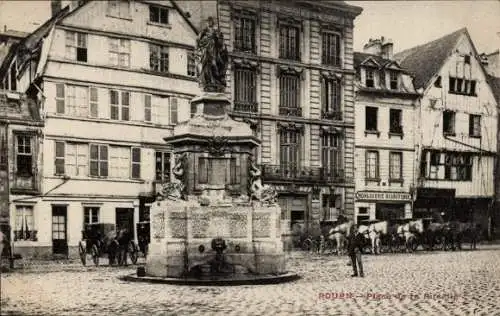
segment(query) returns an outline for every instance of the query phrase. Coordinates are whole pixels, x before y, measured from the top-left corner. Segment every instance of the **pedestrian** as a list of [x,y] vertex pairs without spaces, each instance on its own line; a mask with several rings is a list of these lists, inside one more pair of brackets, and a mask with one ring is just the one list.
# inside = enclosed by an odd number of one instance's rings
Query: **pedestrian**
[[[356,276],[364,277],[363,266],[361,257],[363,245],[363,236],[358,232],[357,225],[353,224],[350,230],[348,237],[348,253],[351,260],[353,271],[353,275],[350,277],[358,277]],[[359,269],[359,274],[357,273]]]

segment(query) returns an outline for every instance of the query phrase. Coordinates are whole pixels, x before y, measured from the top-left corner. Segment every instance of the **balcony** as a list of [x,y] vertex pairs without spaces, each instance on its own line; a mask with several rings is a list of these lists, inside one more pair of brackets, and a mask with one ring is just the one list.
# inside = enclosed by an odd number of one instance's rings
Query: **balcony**
[[235,112],[252,113],[257,113],[258,111],[258,103],[254,102],[247,102],[235,101],[234,104],[234,110]]
[[316,167],[299,167],[287,165],[267,165],[262,165],[262,177],[264,181],[290,181],[309,182],[316,183],[320,182],[325,184],[333,182],[342,182],[344,178],[342,170],[330,170],[326,168]]
[[279,115],[290,116],[301,117],[302,115],[302,109],[299,107],[288,107],[280,106],[279,109]]
[[322,111],[321,114],[321,118],[323,119],[334,120],[338,120],[338,121],[342,120],[342,112],[340,111]]

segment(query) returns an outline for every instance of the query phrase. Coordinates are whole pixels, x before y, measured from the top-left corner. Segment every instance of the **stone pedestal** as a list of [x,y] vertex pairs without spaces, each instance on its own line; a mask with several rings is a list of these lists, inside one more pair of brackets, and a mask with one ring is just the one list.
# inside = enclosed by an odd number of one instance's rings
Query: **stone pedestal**
[[221,238],[226,242],[227,247],[223,254],[227,263],[234,268],[234,273],[249,273],[261,275],[268,274],[280,274],[285,272],[285,259],[283,248],[281,227],[280,210],[278,206],[268,207],[235,205],[229,206],[214,205],[205,207],[187,202],[162,201],[154,204],[151,208],[152,237],[146,264],[146,274],[150,276],[179,278],[192,274],[194,268],[206,266],[215,258],[216,253],[211,247],[212,239]]

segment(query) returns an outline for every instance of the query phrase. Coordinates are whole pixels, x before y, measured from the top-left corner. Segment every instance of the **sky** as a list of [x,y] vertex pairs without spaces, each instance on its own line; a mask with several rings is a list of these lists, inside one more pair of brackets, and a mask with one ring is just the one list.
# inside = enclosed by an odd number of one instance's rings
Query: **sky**
[[[486,52],[492,52],[500,48],[500,0],[490,0],[488,1],[346,1],[347,3],[362,7],[364,11],[355,19],[354,40],[354,49],[362,52],[363,45],[371,38],[378,38],[382,36],[393,40],[395,52],[426,43],[466,26],[479,53]],[[14,29],[22,31],[32,31],[50,17],[50,1],[26,1],[0,0],[0,27],[2,32],[5,24],[8,29]]]

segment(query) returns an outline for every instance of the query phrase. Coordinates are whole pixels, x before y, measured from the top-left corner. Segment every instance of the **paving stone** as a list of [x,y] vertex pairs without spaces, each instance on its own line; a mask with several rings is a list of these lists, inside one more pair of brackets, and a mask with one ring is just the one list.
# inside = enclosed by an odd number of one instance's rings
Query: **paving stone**
[[[480,250],[455,252],[421,252],[413,254],[391,254],[375,256],[363,256],[366,278],[350,278],[351,267],[346,265],[347,257],[318,256],[300,252],[291,253],[287,256],[289,269],[300,274],[302,278],[295,282],[275,285],[234,287],[180,286],[143,283],[128,283],[117,279],[122,275],[134,273],[136,267],[83,267],[77,263],[59,264],[41,264],[31,263],[27,269],[1,274],[1,315],[89,315],[93,314],[120,315],[373,315],[498,315],[498,298],[500,294],[500,249],[499,245],[482,246]],[[354,298],[333,298],[340,293],[353,293]],[[325,293],[330,293],[330,298],[325,298]],[[457,296],[447,298],[444,294]]]

